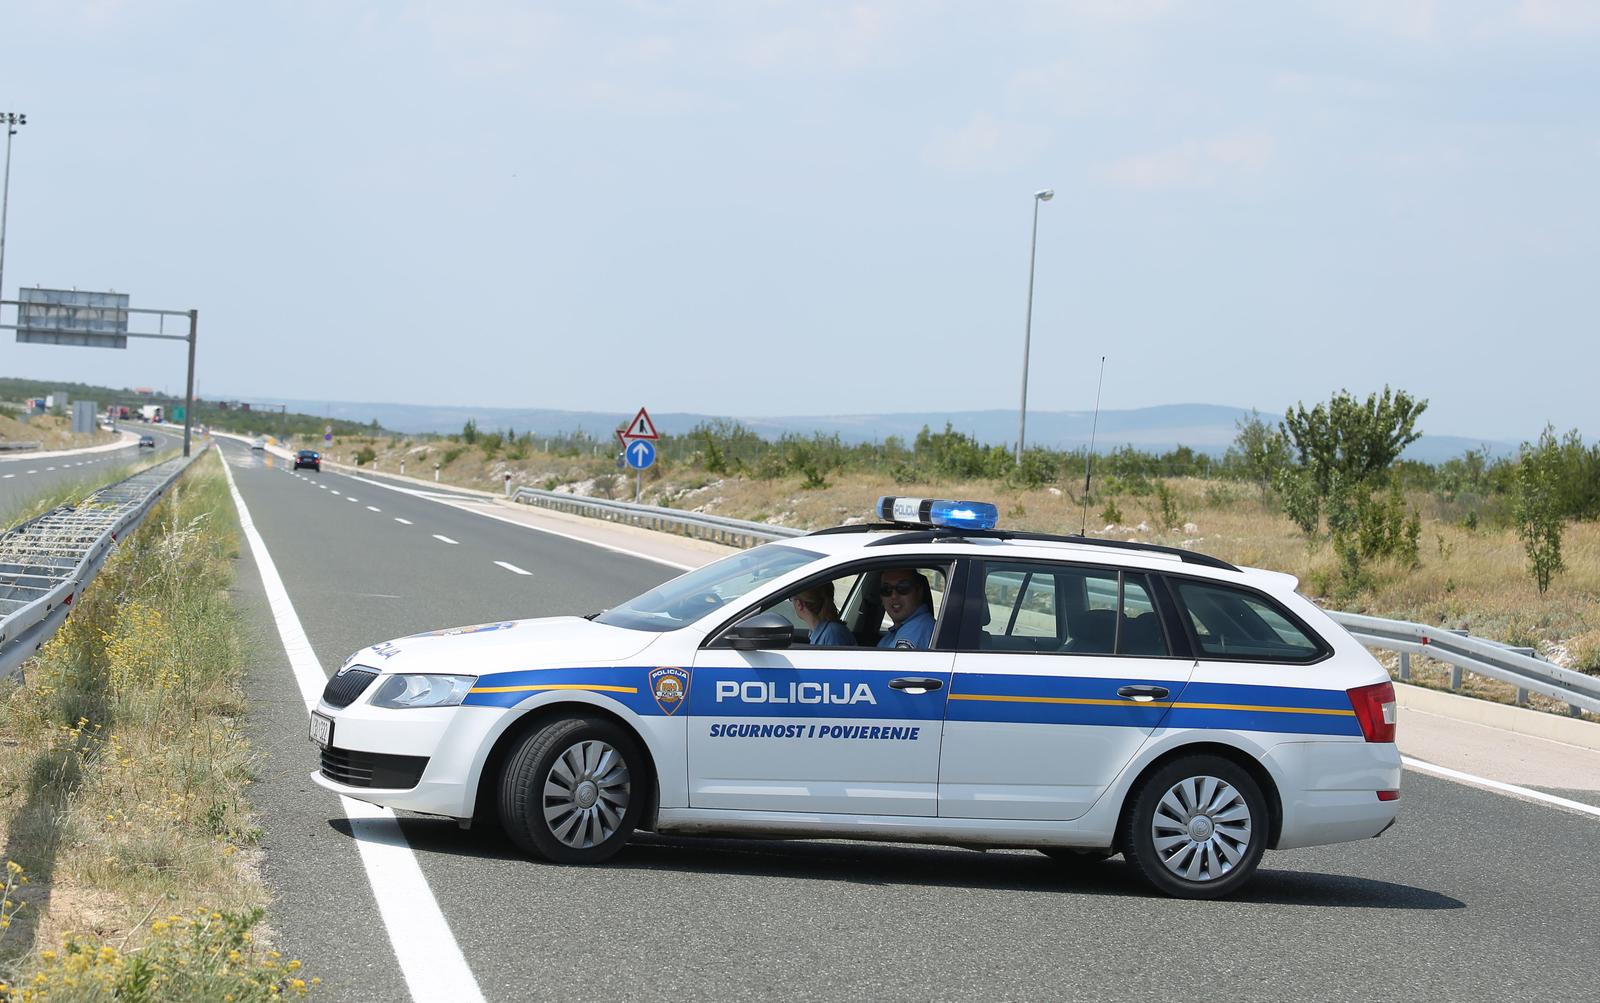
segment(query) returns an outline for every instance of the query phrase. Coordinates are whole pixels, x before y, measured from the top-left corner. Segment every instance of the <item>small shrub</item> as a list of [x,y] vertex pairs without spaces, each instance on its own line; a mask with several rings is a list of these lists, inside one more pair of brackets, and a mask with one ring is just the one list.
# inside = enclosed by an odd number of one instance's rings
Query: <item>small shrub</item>
[[188,917],[170,915],[151,924],[149,941],[134,951],[96,940],[68,939],[61,951],[41,950],[36,967],[15,990],[5,990],[0,999],[61,1001],[160,1000],[175,1003],[213,1003],[224,1000],[252,1003],[304,997],[322,980],[304,978],[299,960],[282,960],[278,952],[257,948],[250,930],[262,917],[259,908],[245,914],[210,912],[200,909]]
[[376,460],[376,454],[370,444],[359,449],[354,456],[354,460],[357,466],[363,466]]
[[1115,499],[1109,499],[1103,508],[1100,513],[1100,517],[1103,522],[1110,524],[1121,524],[1124,520],[1124,515],[1117,503]]
[[446,467],[450,465],[464,453],[464,447],[452,446],[444,451],[440,460],[441,465]]
[[1546,592],[1554,575],[1565,570],[1561,549],[1563,530],[1563,518],[1558,496],[1561,474],[1558,447],[1552,429],[1547,426],[1536,446],[1524,445],[1517,469],[1515,516],[1518,535],[1523,542],[1530,570],[1541,595]]

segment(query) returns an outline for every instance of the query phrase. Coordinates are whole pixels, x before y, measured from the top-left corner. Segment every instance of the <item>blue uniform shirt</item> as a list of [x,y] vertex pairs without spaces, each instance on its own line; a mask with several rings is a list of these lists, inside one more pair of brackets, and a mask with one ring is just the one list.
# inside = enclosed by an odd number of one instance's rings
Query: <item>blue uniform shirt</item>
[[879,648],[894,648],[927,649],[930,645],[935,623],[931,609],[926,605],[922,605],[909,617],[884,636],[879,643]]
[[840,620],[832,620],[821,623],[811,631],[808,644],[815,646],[854,646],[857,642],[846,626]]

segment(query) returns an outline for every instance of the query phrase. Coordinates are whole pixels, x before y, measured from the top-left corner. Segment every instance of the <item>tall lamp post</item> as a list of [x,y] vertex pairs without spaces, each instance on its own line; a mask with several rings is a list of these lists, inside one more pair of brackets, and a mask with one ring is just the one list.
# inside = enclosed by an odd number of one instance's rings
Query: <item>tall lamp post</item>
[[1034,192],[1032,235],[1030,245],[1030,261],[1021,388],[1021,398],[1019,412],[1019,430],[1016,453],[1016,463],[1021,464],[1025,447],[1026,403],[1027,399],[1029,362],[1031,343],[1031,324],[1039,208],[1040,204],[1053,198],[1054,192],[1050,188]]
[[17,134],[17,128],[26,124],[26,114],[6,112],[0,114],[0,123],[6,128],[6,153],[3,192],[0,196],[0,298],[3,298],[3,276],[6,218],[8,210],[9,192],[9,172],[11,156],[11,137]]

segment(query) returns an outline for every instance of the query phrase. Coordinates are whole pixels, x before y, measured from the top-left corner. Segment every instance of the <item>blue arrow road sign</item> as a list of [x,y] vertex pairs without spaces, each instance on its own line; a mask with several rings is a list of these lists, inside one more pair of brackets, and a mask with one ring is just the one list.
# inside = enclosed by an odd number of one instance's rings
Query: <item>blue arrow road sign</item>
[[647,469],[655,463],[656,453],[654,443],[649,440],[638,439],[630,442],[625,451],[626,461],[629,467],[640,470]]

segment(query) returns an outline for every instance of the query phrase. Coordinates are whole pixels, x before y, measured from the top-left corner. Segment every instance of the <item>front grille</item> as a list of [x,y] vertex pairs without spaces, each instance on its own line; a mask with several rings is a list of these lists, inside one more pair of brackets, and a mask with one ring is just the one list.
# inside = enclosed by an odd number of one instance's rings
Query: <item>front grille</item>
[[348,786],[385,789],[409,789],[416,786],[429,760],[424,756],[410,756],[370,753],[328,747],[321,752],[322,774],[329,779]]
[[362,694],[365,690],[379,674],[374,670],[361,667],[356,667],[336,675],[327,682],[321,699],[333,707],[346,707]]

